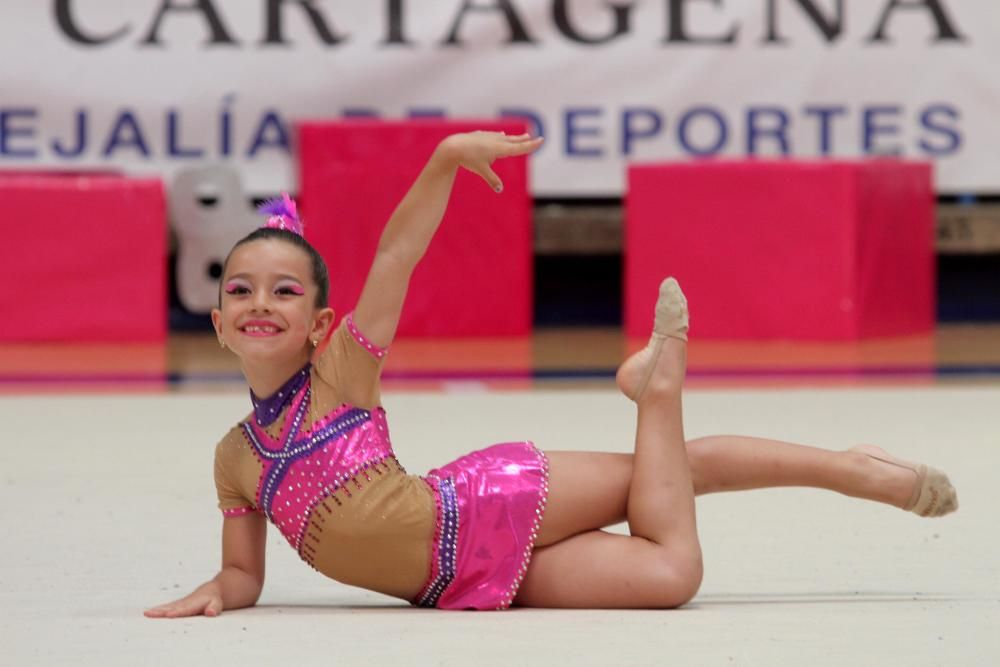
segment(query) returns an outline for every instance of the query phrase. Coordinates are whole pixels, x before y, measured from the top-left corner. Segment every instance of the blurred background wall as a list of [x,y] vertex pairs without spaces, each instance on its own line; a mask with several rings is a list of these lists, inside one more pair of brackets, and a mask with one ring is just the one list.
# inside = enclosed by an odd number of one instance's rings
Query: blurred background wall
[[[168,195],[180,171],[222,164],[237,173],[247,203],[301,187],[297,125],[305,121],[349,119],[521,119],[548,141],[530,164],[529,190],[534,202],[534,321],[538,325],[622,322],[622,199],[627,196],[626,165],[707,160],[845,160],[888,158],[932,162],[936,197],[937,309],[939,320],[1000,320],[1000,125],[994,121],[1000,99],[998,5],[986,0],[500,0],[384,0],[361,2],[326,0],[51,0],[5,0],[0,16],[0,171],[11,172],[113,172],[132,178],[160,178]],[[176,296],[176,279],[171,272],[171,327],[202,328],[206,320],[187,312]],[[19,252],[8,244],[0,253]]]

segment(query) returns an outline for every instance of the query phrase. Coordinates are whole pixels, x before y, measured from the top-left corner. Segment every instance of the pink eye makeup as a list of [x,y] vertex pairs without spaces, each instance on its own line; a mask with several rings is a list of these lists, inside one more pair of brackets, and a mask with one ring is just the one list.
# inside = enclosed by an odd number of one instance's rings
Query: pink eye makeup
[[290,294],[298,296],[303,296],[305,292],[304,288],[297,283],[286,281],[284,281],[277,284],[274,291],[280,294]]
[[246,281],[238,279],[234,279],[227,282],[224,288],[225,294],[241,294],[250,292],[251,288],[250,284]]

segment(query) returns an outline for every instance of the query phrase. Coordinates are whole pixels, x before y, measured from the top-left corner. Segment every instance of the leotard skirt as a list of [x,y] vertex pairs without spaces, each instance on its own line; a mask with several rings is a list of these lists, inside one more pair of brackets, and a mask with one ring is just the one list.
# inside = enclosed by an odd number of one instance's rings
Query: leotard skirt
[[437,517],[430,574],[427,583],[413,604],[442,609],[503,609],[510,606],[525,575],[545,508],[548,489],[548,463],[545,455],[530,442],[500,444],[466,455],[451,463],[431,471],[423,478],[433,491],[437,506]]

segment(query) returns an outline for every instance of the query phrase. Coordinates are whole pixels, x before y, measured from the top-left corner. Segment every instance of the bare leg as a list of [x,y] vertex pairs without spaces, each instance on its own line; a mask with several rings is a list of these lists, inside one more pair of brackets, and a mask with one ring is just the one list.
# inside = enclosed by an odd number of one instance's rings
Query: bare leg
[[[780,487],[809,487],[827,489],[849,496],[902,507],[912,495],[917,477],[912,471],[885,463],[853,450],[836,451],[762,438],[727,435],[717,435],[688,440],[686,446],[695,496],[718,492]],[[567,506],[591,507],[591,511],[547,517],[538,544],[543,546],[575,534],[625,522],[634,463],[632,454],[596,452],[549,451],[553,480],[551,494],[558,494]]]
[[696,492],[700,494],[718,492],[789,486],[823,488],[847,495],[902,507],[910,497],[918,477],[911,471],[874,459],[859,451],[833,451],[768,439],[740,436],[710,436],[688,442],[688,451],[695,480]]
[[675,338],[658,338],[655,345],[625,361],[626,375],[638,378],[628,385],[639,388],[637,399],[638,410],[634,462],[625,499],[625,512],[632,536],[611,535],[594,531],[570,537],[564,530],[578,524],[603,520],[605,496],[598,490],[592,490],[583,504],[570,501],[581,480],[568,458],[550,458],[550,498],[537,543],[551,547],[536,549],[517,599],[518,604],[553,607],[670,607],[682,605],[694,596],[702,580],[702,561],[696,526],[693,484],[685,447],[681,413],[681,389],[686,366],[686,341]]
[[[627,520],[634,506],[630,501],[635,457],[630,454],[548,451],[552,474],[549,505],[579,510],[546,515],[530,571],[515,603],[530,606],[672,606],[656,596],[641,568],[662,554],[654,552],[644,555],[631,538],[594,530]],[[721,435],[690,440],[687,444],[694,494],[788,486],[824,488],[850,496],[902,507],[913,492],[917,479],[912,471],[880,461],[855,450],[833,451],[761,438]],[[620,576],[597,599],[588,588],[611,572]],[[671,515],[672,508],[666,504],[657,511]]]
[[[669,383],[659,385],[655,376],[638,402],[636,444],[626,512],[631,535],[642,537],[661,545],[671,545],[680,537],[686,543],[684,548],[697,547],[693,482],[685,446],[682,419],[682,406],[680,382],[673,386]],[[669,339],[664,344],[662,356],[672,361],[673,373],[682,375],[685,349],[684,342]],[[672,511],[664,512],[663,507],[669,507]]]
[[[556,607],[672,607],[686,603],[696,592],[702,576],[701,552],[696,530],[694,494],[782,486],[811,486],[903,507],[917,488],[924,495],[916,467],[879,460],[878,447],[837,452],[766,439],[737,436],[714,436],[685,443],[682,424],[680,384],[684,374],[687,346],[679,340],[665,340],[658,359],[650,347],[633,356],[619,369],[618,383],[628,397],[641,393],[633,388],[646,387],[639,400],[635,455],[549,451],[551,479],[549,501],[529,569],[515,602],[522,605]],[[598,529],[627,519],[633,536],[611,535]],[[958,505],[941,504],[949,512]]]

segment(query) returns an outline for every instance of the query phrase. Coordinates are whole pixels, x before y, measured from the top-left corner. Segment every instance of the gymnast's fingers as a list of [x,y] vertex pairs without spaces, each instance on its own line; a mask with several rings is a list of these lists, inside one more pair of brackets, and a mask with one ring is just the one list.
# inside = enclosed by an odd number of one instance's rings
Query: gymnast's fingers
[[494,191],[498,193],[502,192],[503,187],[501,179],[498,176],[488,164],[483,164],[482,166],[475,170],[490,186]]
[[162,618],[169,617],[176,612],[182,600],[178,600],[173,602],[157,606],[144,611],[144,616],[151,618]]
[[507,141],[515,143],[520,143],[533,140],[533,138],[529,132],[526,132],[519,135],[511,135],[507,137]]
[[222,611],[223,606],[221,598],[213,596],[204,609],[203,614],[208,617],[214,617],[219,615]]
[[144,610],[143,615],[149,618],[157,618],[165,616],[168,605],[162,605],[156,607]]
[[186,598],[177,603],[165,616],[171,618],[192,616],[201,614],[204,610],[208,603],[208,600],[203,598],[197,599],[190,599]]
[[505,157],[528,154],[536,150],[544,141],[543,137],[537,137],[533,138],[529,137],[527,138],[509,142],[502,147],[501,155]]
[[[215,596],[196,595],[192,595],[173,602],[155,607],[144,612],[145,616],[151,618],[172,618],[196,615],[203,613],[212,603],[215,599]],[[221,611],[221,600],[219,600],[218,611]]]

